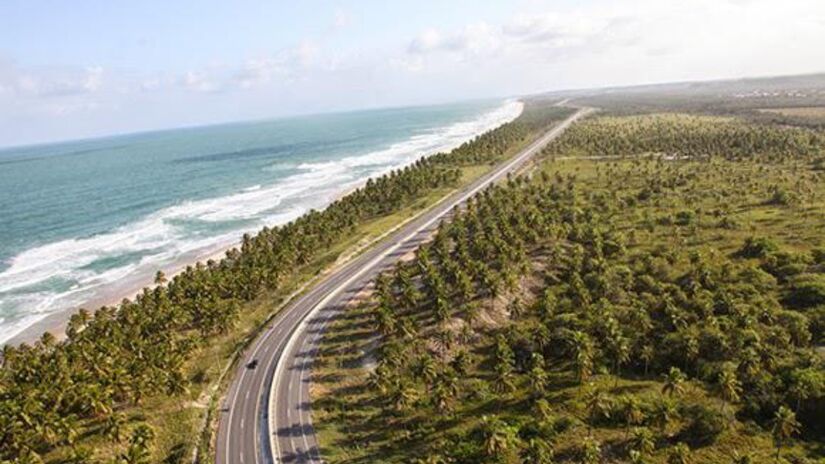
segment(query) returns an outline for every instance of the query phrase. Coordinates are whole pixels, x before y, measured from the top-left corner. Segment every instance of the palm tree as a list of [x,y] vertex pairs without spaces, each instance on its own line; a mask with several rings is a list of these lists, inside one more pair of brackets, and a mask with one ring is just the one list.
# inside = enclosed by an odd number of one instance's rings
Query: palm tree
[[67,460],[67,464],[90,464],[94,461],[92,459],[93,453],[89,448],[83,447],[74,446],[70,448],[69,455]]
[[732,460],[732,464],[752,464],[753,460],[753,456],[747,453],[741,455],[738,450],[735,450],[733,454]]
[[465,303],[469,301],[472,297],[474,292],[474,285],[472,280],[468,274],[459,268],[456,275],[456,282],[457,294],[461,301]]
[[639,355],[640,359],[644,362],[644,372],[645,378],[648,374],[649,364],[653,360],[654,356],[654,350],[653,345],[649,343],[645,343],[640,350]]
[[728,403],[735,403],[739,401],[741,390],[741,386],[733,369],[727,368],[722,370],[719,375],[717,381],[717,387],[724,401],[723,406],[723,411],[725,411]]
[[493,384],[493,390],[500,393],[507,393],[515,390],[515,385],[513,381],[512,367],[506,364],[496,364],[496,373]]
[[584,439],[581,449],[581,464],[596,464],[600,462],[602,452],[601,447],[601,443],[589,436]]
[[779,462],[781,447],[794,435],[799,432],[801,426],[797,420],[795,413],[785,406],[780,406],[774,415],[772,431],[773,436],[776,446],[776,450],[775,461]]
[[541,299],[537,302],[537,309],[539,317],[542,321],[547,321],[553,316],[557,302],[554,294],[549,290],[546,290]]
[[374,311],[374,324],[377,331],[386,338],[397,332],[397,320],[395,314],[388,307],[380,306]]
[[415,388],[402,384],[396,385],[392,398],[393,403],[397,411],[404,411],[418,399],[418,392]]
[[610,353],[613,360],[614,388],[618,386],[621,366],[628,362],[630,358],[630,347],[627,338],[622,336],[618,333],[613,333],[609,341],[610,345]]
[[513,351],[504,335],[500,334],[496,339],[496,343],[494,353],[494,367],[496,374],[494,381],[494,389],[501,393],[513,391],[515,387],[512,379],[512,375],[515,362],[515,356]]
[[662,388],[662,393],[668,396],[672,396],[675,394],[682,394],[684,391],[684,384],[686,380],[686,377],[678,367],[671,367],[668,373],[664,377],[664,384]]
[[467,350],[461,348],[455,355],[450,364],[451,368],[458,374],[462,376],[466,376],[471,365],[473,361],[472,356]]
[[539,349],[543,352],[547,347],[550,343],[552,337],[550,331],[544,323],[538,322],[533,328],[533,338],[535,342]]
[[149,425],[145,424],[139,424],[134,430],[131,438],[129,443],[142,443],[146,444],[151,442],[154,438],[154,431]]
[[539,437],[535,437],[530,439],[527,444],[522,453],[522,462],[525,462],[539,464],[551,464],[553,461],[554,452],[552,446],[543,439]]
[[625,440],[629,433],[631,426],[640,424],[644,421],[645,417],[638,399],[634,396],[625,396],[622,400],[622,406],[623,408],[622,413],[624,417],[626,427],[625,434]]
[[668,464],[690,464],[690,449],[685,443],[679,442],[671,449],[668,455],[667,460]]
[[593,368],[593,344],[589,337],[586,333],[579,331],[573,331],[570,337],[570,342],[574,352],[574,362],[578,381],[580,385],[589,379]]
[[121,454],[120,459],[125,464],[148,464],[150,460],[149,446],[154,437],[154,432],[151,427],[145,424],[140,424],[134,429],[129,442],[129,446],[125,453]]
[[436,409],[441,413],[449,412],[452,408],[452,400],[453,396],[446,386],[440,383],[436,383],[432,390],[432,396]]
[[167,393],[172,396],[179,396],[188,392],[188,383],[183,373],[179,370],[173,370],[167,375],[166,384]]
[[426,384],[430,385],[435,378],[438,373],[437,366],[431,355],[428,353],[422,354],[419,360],[418,371],[418,375],[424,380]]
[[386,394],[391,383],[389,377],[389,371],[383,363],[377,367],[374,371],[370,373],[367,379],[367,385],[373,390],[378,392],[382,395]]
[[14,462],[17,464],[42,464],[43,461],[39,454],[29,448],[25,448],[19,455]]
[[628,454],[631,464],[644,464],[645,462],[644,455],[640,452],[634,449],[631,449]]
[[803,401],[809,398],[815,398],[821,396],[825,390],[825,375],[822,370],[814,367],[809,368],[797,369],[791,372],[789,393],[796,399],[795,412],[798,412]]
[[107,418],[104,424],[104,434],[111,440],[115,442],[121,442],[123,438],[123,434],[126,421],[125,416],[121,413],[114,413]]
[[516,434],[515,429],[498,418],[490,418],[484,417],[483,422],[484,448],[485,452],[488,456],[500,458],[516,446],[518,440]]
[[611,414],[612,406],[612,402],[608,396],[599,388],[591,388],[588,392],[585,398],[585,407],[590,421],[587,421],[589,426],[589,432],[592,433],[592,422],[604,419],[609,419]]
[[520,297],[515,297],[508,305],[508,310],[509,314],[512,319],[517,319],[521,317],[524,313],[525,309],[525,305]]
[[120,455],[119,462],[125,464],[147,464],[151,463],[149,450],[147,445],[142,443],[131,443],[125,452]]
[[529,376],[530,384],[534,397],[541,397],[547,392],[547,386],[548,376],[544,368],[540,365],[536,365],[529,371]]
[[665,433],[670,422],[677,417],[678,411],[675,404],[671,399],[663,397],[658,400],[655,404],[652,411],[652,422],[659,427],[661,433]]
[[545,398],[541,398],[536,400],[534,404],[534,409],[536,414],[541,420],[545,420],[549,419],[552,415],[552,408],[549,402]]
[[426,457],[417,459],[414,462],[417,464],[446,464],[450,462],[443,456],[439,454],[431,454]]
[[649,429],[645,427],[638,427],[633,429],[633,434],[630,441],[630,450],[635,451],[642,456],[649,455],[655,449],[655,443],[653,435]]

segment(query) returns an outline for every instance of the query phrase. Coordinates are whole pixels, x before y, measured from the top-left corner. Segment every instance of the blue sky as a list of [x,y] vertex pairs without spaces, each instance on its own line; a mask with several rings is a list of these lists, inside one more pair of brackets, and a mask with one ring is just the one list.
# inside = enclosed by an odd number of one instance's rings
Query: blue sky
[[408,1],[181,1],[4,0],[0,5],[0,146],[43,142],[154,129],[283,116],[292,114],[441,102],[474,98],[516,95],[564,88],[825,71],[825,4],[819,0],[600,0],[578,1],[526,0],[504,1],[426,0]]
[[194,0],[122,2],[102,1],[54,1],[10,0],[0,4],[4,26],[0,31],[0,40],[22,65],[50,65],[63,60],[67,64],[106,65],[157,71],[184,70],[212,61],[232,62],[312,38],[325,41],[338,48],[367,48],[404,42],[405,37],[413,37],[423,28],[432,26],[435,19],[442,27],[459,27],[471,12],[473,19],[493,19],[508,12],[507,2],[478,2],[462,0],[401,2],[371,1],[258,1]]

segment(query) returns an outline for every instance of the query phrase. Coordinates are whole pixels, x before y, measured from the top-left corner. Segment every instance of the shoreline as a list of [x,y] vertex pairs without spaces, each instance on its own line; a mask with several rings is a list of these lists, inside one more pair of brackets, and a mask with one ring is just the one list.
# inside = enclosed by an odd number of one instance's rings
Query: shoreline
[[[103,306],[117,306],[125,299],[132,300],[146,288],[153,288],[156,271],[163,271],[169,280],[184,271],[187,267],[210,260],[218,261],[224,258],[227,252],[241,245],[240,235],[231,245],[216,246],[211,249],[196,250],[185,253],[164,268],[164,266],[156,266],[153,271],[142,272],[128,278],[104,285],[95,295],[73,306],[53,312],[27,326],[1,344],[3,345],[18,346],[25,343],[32,344],[36,342],[47,332],[52,334],[60,342],[66,338],[65,329],[72,315],[84,308],[93,314]],[[377,176],[371,176],[341,191],[329,203],[335,202],[361,187],[370,179]],[[520,117],[524,110],[524,100],[514,99],[522,104],[519,113],[511,120],[502,122],[496,126],[473,135],[474,138]],[[428,153],[417,159],[431,156],[436,153]],[[394,169],[405,167],[409,164],[405,164]],[[257,234],[259,228],[250,233]]]
[[[208,249],[191,251],[182,255],[164,269],[161,265],[153,271],[142,273],[120,281],[104,285],[98,294],[74,306],[50,314],[34,322],[1,344],[17,346],[24,343],[32,344],[38,341],[44,333],[49,332],[60,342],[66,338],[65,329],[71,316],[77,313],[81,309],[85,308],[93,314],[102,307],[119,306],[124,299],[133,300],[147,288],[151,289],[155,287],[154,279],[157,272],[163,271],[168,281],[183,272],[190,266],[195,266],[198,262],[205,263],[210,260],[219,261],[225,258],[227,252],[242,245],[242,241],[239,237],[230,245],[221,245]],[[337,201],[364,185],[366,180],[358,184],[346,189],[334,197],[330,203]]]
[[32,344],[39,340],[45,332],[51,333],[60,342],[66,338],[65,329],[72,315],[76,314],[82,308],[89,310],[92,314],[102,307],[118,306],[125,299],[133,300],[137,296],[146,288],[154,288],[154,277],[157,271],[163,271],[166,276],[170,280],[184,271],[187,267],[211,260],[219,261],[224,258],[227,252],[239,246],[241,242],[237,241],[230,246],[223,246],[217,247],[210,251],[205,250],[186,253],[168,267],[168,272],[160,267],[151,273],[142,273],[123,280],[104,285],[98,294],[75,306],[54,312],[36,321],[5,341],[3,345],[17,346],[24,343]]

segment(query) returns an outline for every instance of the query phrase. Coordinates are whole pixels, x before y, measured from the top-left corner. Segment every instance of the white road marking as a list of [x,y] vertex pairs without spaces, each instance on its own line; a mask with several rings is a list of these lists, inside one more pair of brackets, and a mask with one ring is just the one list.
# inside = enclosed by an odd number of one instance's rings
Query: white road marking
[[[299,421],[301,436],[306,450],[309,454],[310,447],[305,432],[303,418],[303,382],[306,364],[306,362],[301,364],[301,369],[298,378],[299,385],[298,386],[298,407],[301,408],[298,412],[299,416]],[[306,338],[301,348],[302,352],[306,350]]]
[[[235,411],[234,407],[245,380],[247,371],[244,361],[240,380],[233,396],[233,400],[229,407],[230,408],[228,420],[228,425],[231,429],[233,416]],[[259,339],[252,353],[247,359],[254,359],[267,337],[264,336]],[[226,451],[225,456],[227,464],[233,462],[229,459],[230,441],[230,437],[233,435],[228,432],[226,440]],[[254,437],[256,449],[258,445],[257,429],[255,430]],[[257,426],[257,419],[258,407],[256,403],[255,414],[256,419],[255,422]],[[255,461],[257,464],[257,453],[255,453]],[[241,448],[241,457],[242,455],[242,446]],[[247,390],[248,395],[249,390]]]

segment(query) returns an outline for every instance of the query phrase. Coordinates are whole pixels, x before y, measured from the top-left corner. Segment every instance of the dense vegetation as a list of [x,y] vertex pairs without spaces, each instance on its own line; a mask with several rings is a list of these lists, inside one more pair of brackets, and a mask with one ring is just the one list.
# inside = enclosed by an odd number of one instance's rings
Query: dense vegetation
[[[456,185],[464,165],[493,163],[534,135],[535,131],[568,114],[570,110],[531,104],[519,118],[465,144],[450,153],[438,154],[374,180],[321,211],[313,211],[286,225],[261,230],[256,236],[245,236],[241,246],[228,252],[225,259],[194,265],[168,281],[159,271],[155,288],[147,288],[136,299],[92,312],[82,310],[72,317],[62,341],[47,333],[34,346],[4,347],[0,375],[0,461],[38,462],[41,455],[59,446],[69,449],[60,455],[65,462],[96,462],[95,452],[76,443],[89,436],[104,436],[112,440],[105,447],[123,450],[114,461],[128,463],[149,462],[153,430],[144,425],[128,426],[123,410],[140,405],[149,397],[161,395],[183,395],[193,379],[185,364],[216,336],[231,329],[250,302],[273,290],[364,221],[390,213],[436,189]],[[177,451],[178,460],[187,454],[185,450]]]
[[652,153],[691,158],[713,156],[731,159],[752,158],[757,155],[779,159],[791,155],[809,157],[820,153],[825,141],[825,135],[811,130],[754,125],[730,118],[693,117],[669,114],[665,115],[658,114],[644,116],[613,118],[602,118],[585,122],[576,130],[565,133],[559,142],[547,148],[545,154],[579,154],[585,156],[616,156]]
[[342,314],[331,328],[317,362],[315,412],[325,458],[332,462],[585,462],[768,462],[783,459],[799,462],[825,457],[825,374],[822,347],[825,340],[825,178],[820,166],[825,147],[822,136],[806,131],[746,125],[738,121],[668,115],[637,118],[597,118],[574,126],[545,152],[547,160],[536,176],[515,178],[478,196],[410,260],[376,280],[370,299]]

